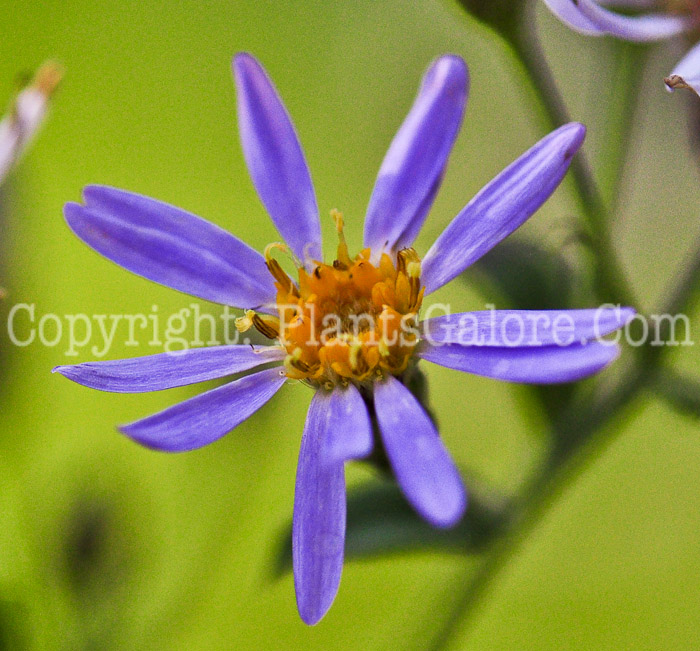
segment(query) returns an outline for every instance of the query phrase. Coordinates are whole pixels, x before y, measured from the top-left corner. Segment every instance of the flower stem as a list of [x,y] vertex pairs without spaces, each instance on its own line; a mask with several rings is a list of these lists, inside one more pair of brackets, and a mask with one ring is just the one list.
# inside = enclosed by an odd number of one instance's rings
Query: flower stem
[[620,379],[612,390],[599,399],[592,408],[571,409],[569,415],[555,430],[555,440],[566,441],[566,446],[556,446],[549,460],[538,470],[512,506],[512,512],[506,520],[511,524],[503,535],[496,540],[474,575],[470,575],[464,590],[464,577],[460,577],[457,592],[461,595],[445,624],[429,647],[436,650],[445,648],[460,625],[466,624],[493,580],[539,521],[547,509],[573,480],[577,478],[614,438],[624,410],[628,410],[634,398],[639,396],[639,390],[648,381],[651,369],[637,362]]
[[654,387],[657,396],[663,399],[677,411],[696,419],[700,419],[700,380],[681,373],[672,368],[666,368],[660,373]]
[[[610,211],[596,182],[588,161],[582,151],[572,161],[570,172],[579,207],[584,217],[588,242],[596,257],[596,289],[601,301],[631,305],[637,305],[636,299],[623,271],[612,238]],[[610,99],[616,113],[615,125],[620,133],[615,151],[608,158],[608,195],[615,197],[625,159],[637,98],[636,87],[643,67],[640,63],[640,46],[625,45],[618,47],[618,64]],[[569,122],[571,119],[534,30],[534,16],[530,15],[524,20],[520,29],[513,33],[511,43],[517,56],[532,82],[541,106],[546,128],[550,130]],[[611,206],[616,207],[613,199]]]
[[[474,611],[496,575],[562,491],[602,453],[618,431],[622,418],[643,388],[655,383],[665,346],[646,346],[634,351],[634,357],[609,388],[604,389],[598,384],[592,396],[587,395],[570,405],[554,425],[551,440],[554,444],[549,456],[509,507],[508,528],[495,542],[474,574],[470,568],[468,577],[460,576],[458,592],[460,596],[444,626],[433,641],[430,648],[443,649],[457,629]],[[618,55],[618,65],[611,102],[616,116],[613,127],[620,135],[617,147],[607,160],[606,173],[608,203],[604,199],[586,159],[581,153],[572,162],[571,173],[578,203],[585,219],[590,247],[595,255],[597,293],[602,301],[632,305],[638,304],[622,268],[612,239],[610,206],[615,209],[637,98],[637,87],[641,70],[639,49],[620,47]],[[531,16],[511,39],[515,51],[533,82],[549,130],[570,121],[569,115],[538,42],[530,28],[534,21]],[[683,279],[670,294],[668,307],[676,310],[664,313],[676,314],[693,299],[693,288],[700,275],[700,255],[697,261],[689,266]]]
[[[663,358],[670,346],[654,345],[653,341],[633,351],[634,356],[609,388],[604,389],[598,384],[593,394],[579,395],[579,399],[572,404],[553,427],[551,439],[555,443],[546,462],[539,468],[511,505],[504,521],[509,523],[503,535],[496,540],[475,574],[460,578],[459,587],[456,591],[460,596],[445,624],[431,645],[434,650],[444,648],[460,625],[466,622],[495,577],[556,498],[602,454],[618,432],[623,416],[645,388],[655,387],[663,370]],[[682,266],[684,270],[674,288],[666,293],[668,299],[655,313],[675,315],[689,311],[700,295],[700,241],[696,252],[690,261]],[[671,322],[662,321],[656,340],[667,341],[670,335]]]

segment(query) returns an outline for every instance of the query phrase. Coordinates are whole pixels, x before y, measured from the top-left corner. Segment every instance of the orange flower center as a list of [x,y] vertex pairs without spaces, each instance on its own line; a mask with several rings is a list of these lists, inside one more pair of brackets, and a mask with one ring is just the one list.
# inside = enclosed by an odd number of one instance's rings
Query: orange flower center
[[288,377],[306,381],[315,386],[330,388],[338,384],[368,384],[388,374],[400,375],[407,369],[419,340],[418,331],[418,315],[424,291],[420,283],[420,260],[412,248],[403,249],[393,258],[385,253],[373,262],[370,249],[362,250],[354,259],[350,258],[343,233],[343,219],[340,213],[332,211],[340,241],[337,256],[331,265],[319,261],[310,273],[302,266],[297,266],[298,284],[294,283],[271,254],[274,249],[288,250],[282,244],[271,244],[265,251],[266,263],[275,280],[278,318],[249,311],[237,323],[238,330],[244,331],[253,326],[270,339],[277,339],[287,352],[285,366]]

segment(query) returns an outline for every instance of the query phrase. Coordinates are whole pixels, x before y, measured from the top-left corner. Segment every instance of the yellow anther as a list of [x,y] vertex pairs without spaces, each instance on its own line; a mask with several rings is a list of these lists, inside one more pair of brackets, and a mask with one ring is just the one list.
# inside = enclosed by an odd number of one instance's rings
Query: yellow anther
[[285,253],[289,253],[289,249],[287,245],[283,243],[278,242],[274,242],[267,245],[264,250],[264,256],[267,262],[273,258],[271,254],[273,250],[277,250],[281,251]]
[[278,317],[267,315],[262,315],[255,313],[252,319],[253,324],[258,331],[269,339],[276,339],[279,337],[280,327],[280,321]]
[[336,229],[339,235],[342,235],[344,226],[344,218],[343,213],[333,208],[330,212],[331,217],[333,218],[336,226]]
[[387,358],[390,354],[390,350],[387,343],[385,339],[380,339],[380,340],[377,347],[379,352],[382,357]]
[[284,365],[287,370],[287,374],[294,378],[302,379],[308,376],[311,370],[311,366],[300,359],[303,353],[302,348],[296,347],[293,352],[285,357]]
[[264,250],[264,255],[267,267],[271,274],[284,291],[298,296],[298,292],[291,278],[284,271],[277,260],[272,257],[272,250],[278,250],[286,253],[290,253],[289,249],[285,244],[276,242],[266,246]]
[[693,90],[692,86],[687,83],[684,78],[678,75],[672,75],[665,78],[664,81],[667,86],[671,89],[686,89]]
[[408,265],[412,262],[419,262],[420,260],[415,250],[412,247],[408,247],[401,250],[397,253],[397,272],[405,272]]
[[417,261],[412,261],[408,263],[406,270],[409,278],[410,291],[408,309],[414,311],[421,298],[420,293],[420,280],[421,264]]
[[298,370],[293,366],[294,361],[292,355],[287,355],[285,358],[283,363],[286,370],[288,376],[297,379],[302,379],[298,375]]
[[239,333],[243,333],[249,330],[253,325],[253,319],[256,315],[253,310],[247,310],[244,315],[245,316],[240,317],[235,320],[235,326]]
[[339,242],[337,254],[337,261],[346,267],[351,265],[352,261],[349,255],[348,249],[344,234],[344,219],[343,214],[334,208],[330,213],[335,222],[336,230],[339,238]]
[[[421,268],[420,259],[413,248],[406,248],[393,255],[383,253],[375,262],[370,249],[363,250],[354,258],[350,258],[344,234],[344,217],[336,209],[331,213],[339,239],[337,258],[330,264],[314,259],[312,268],[298,265],[299,281],[297,286],[273,257],[277,250],[287,252],[285,245],[273,244],[265,249],[266,263],[275,280],[279,318],[247,312],[240,325],[247,328],[251,325],[267,336],[278,340],[287,353],[283,363],[287,377],[304,381],[316,387],[329,388],[349,384],[364,387],[388,375],[401,375],[413,360],[419,338],[413,331],[424,293],[420,280]],[[313,333],[322,331],[324,335],[318,340]]]
[[350,344],[349,351],[349,361],[350,365],[353,370],[358,370],[359,357],[363,347],[362,343],[356,340]]

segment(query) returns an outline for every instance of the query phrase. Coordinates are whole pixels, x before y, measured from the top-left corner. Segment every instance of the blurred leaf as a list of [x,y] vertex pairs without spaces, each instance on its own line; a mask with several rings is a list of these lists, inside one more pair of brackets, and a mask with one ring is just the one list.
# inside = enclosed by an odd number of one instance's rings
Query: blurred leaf
[[700,380],[683,375],[672,369],[666,369],[659,375],[654,388],[656,393],[678,412],[686,416],[690,416],[696,419],[700,419]]
[[572,291],[573,273],[567,262],[561,255],[522,238],[511,237],[495,247],[475,264],[473,268],[482,274],[494,287],[508,303],[508,308],[519,309],[561,309],[568,306]]
[[27,635],[24,626],[27,614],[26,609],[22,604],[9,601],[0,600],[0,649],[6,649],[16,651],[29,648]]
[[[433,528],[425,522],[414,512],[394,482],[380,481],[369,486],[350,491],[348,495],[345,559],[362,558],[422,550],[429,550],[460,554],[475,554],[480,552],[493,537],[499,534],[506,522],[505,502],[501,505],[489,504],[471,492],[468,509],[462,521],[452,529],[444,530]],[[280,576],[292,569],[291,523],[285,527],[275,566],[275,575]]]
[[[107,504],[96,500],[82,499],[74,507],[66,524],[65,551],[65,560],[67,573],[77,593],[82,594],[94,584],[102,588],[107,588],[105,560],[114,555],[114,550],[109,550],[107,545],[111,542],[109,532],[112,527],[112,515]],[[89,591],[91,600],[95,598],[93,591]]]
[[513,0],[457,0],[463,9],[479,20],[497,31],[508,40],[514,41],[517,35],[517,30],[523,19],[527,2],[523,0],[511,1]]

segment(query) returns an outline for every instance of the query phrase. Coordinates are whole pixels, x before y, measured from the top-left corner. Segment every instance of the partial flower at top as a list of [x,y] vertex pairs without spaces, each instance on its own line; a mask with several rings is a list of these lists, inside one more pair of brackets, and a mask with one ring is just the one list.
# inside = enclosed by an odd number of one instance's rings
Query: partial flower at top
[[[683,34],[692,37],[700,33],[700,0],[543,0],[549,9],[564,22],[575,30],[588,35],[611,35],[628,41],[645,42],[664,40]],[[668,89],[684,88],[691,89],[700,95],[700,42],[690,49],[664,81]],[[625,9],[628,13],[620,13],[604,6],[609,5],[619,9]]]
[[[253,327],[270,339],[270,346],[227,345],[133,359],[60,366],[54,370],[85,386],[111,392],[148,392],[258,370],[120,429],[128,436],[147,447],[168,451],[192,450],[219,439],[257,411],[290,379],[314,389],[301,443],[296,482],[293,527],[293,561],[297,602],[301,618],[310,625],[319,621],[330,607],[341,579],[346,515],[344,463],[382,449],[407,500],[432,526],[451,527],[464,515],[467,493],[433,422],[406,384],[421,359],[461,371],[512,382],[550,383],[573,382],[600,370],[617,357],[617,346],[596,339],[624,325],[633,310],[514,311],[470,312],[420,320],[419,313],[426,297],[453,279],[529,218],[559,185],[585,136],[582,124],[566,124],[541,140],[478,193],[446,228],[422,259],[412,245],[435,198],[462,120],[467,95],[468,71],[458,56],[442,56],[429,67],[414,104],[386,153],[366,212],[363,250],[352,256],[344,239],[342,214],[332,211],[339,241],[334,259],[324,263],[319,215],[311,177],[290,118],[265,71],[250,54],[238,54],[233,61],[243,152],[257,192],[286,243],[271,243],[261,255],[224,230],[181,209],[145,197],[109,187],[91,186],[84,190],[84,204],[67,203],[64,216],[77,236],[101,254],[142,277],[217,303],[247,308],[237,325],[241,332]],[[566,342],[558,342],[555,330],[562,319],[570,325]],[[276,258],[288,254],[294,262],[294,275],[287,274]],[[517,336],[517,323],[525,324],[527,331]]]
[[0,186],[3,181],[41,124],[48,108],[48,101],[56,89],[62,77],[62,69],[54,63],[49,62],[40,67],[33,79],[27,87],[20,91],[13,101],[7,114],[0,122]]

